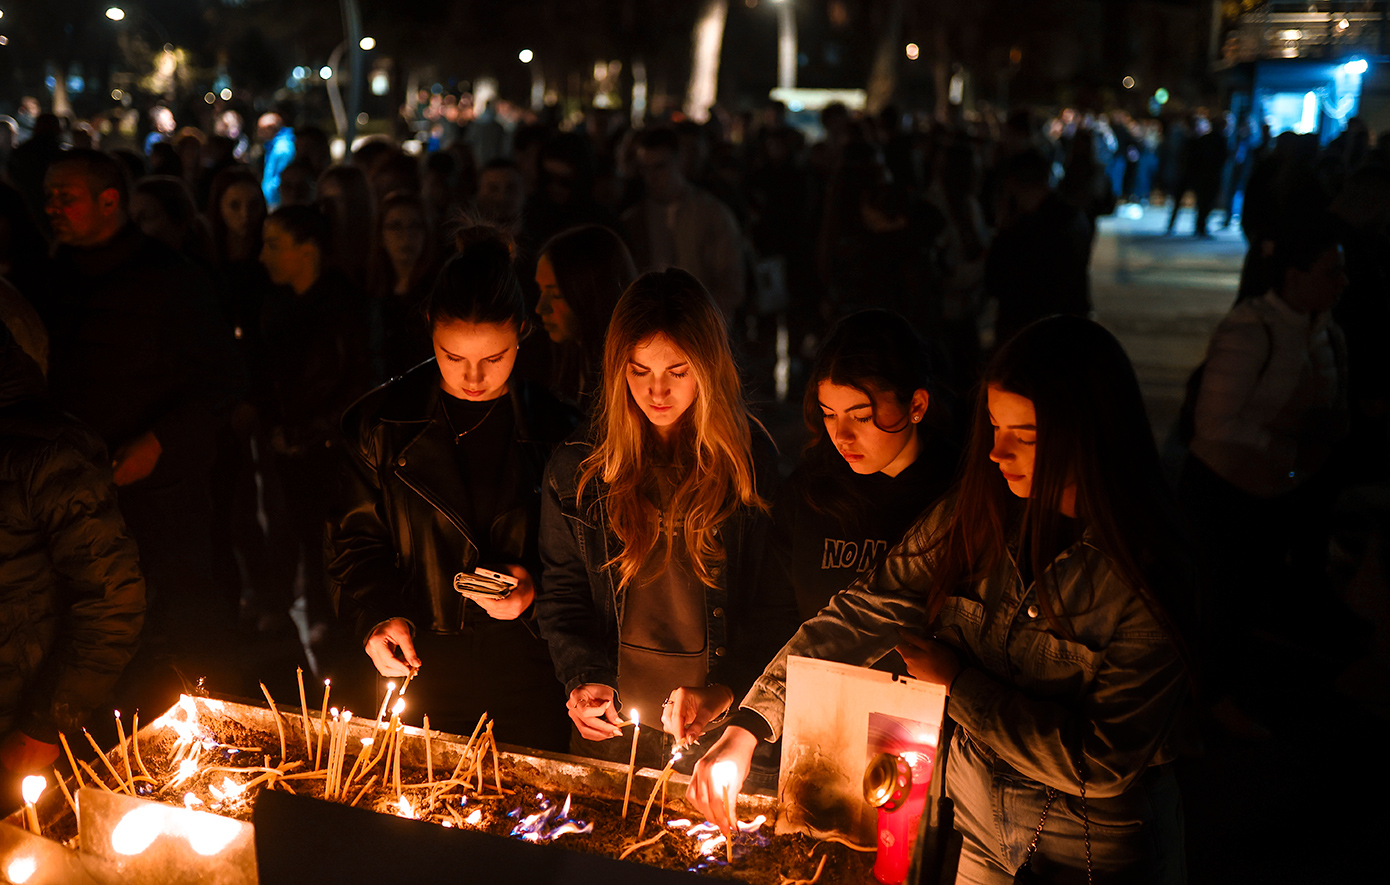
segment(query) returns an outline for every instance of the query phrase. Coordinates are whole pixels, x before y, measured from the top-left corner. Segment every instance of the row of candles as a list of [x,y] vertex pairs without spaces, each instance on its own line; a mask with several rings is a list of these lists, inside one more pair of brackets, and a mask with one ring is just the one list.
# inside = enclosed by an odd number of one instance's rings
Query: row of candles
[[[737,779],[737,765],[731,761],[716,762],[711,771],[711,777],[719,791],[727,812],[728,820],[733,824],[737,823],[735,783]],[[669,761],[660,773],[645,806],[639,827],[638,840],[642,839],[653,802],[659,790],[662,796],[661,806],[665,807],[666,785],[674,771],[674,765],[684,757],[679,746],[673,750]],[[640,734],[640,712],[632,707],[630,721],[619,726],[633,725],[633,732],[622,814],[623,821],[627,819],[632,783],[636,768],[635,764]],[[733,863],[734,830],[725,831],[727,861]]]
[[[313,770],[303,775],[287,775],[289,769],[302,763],[286,763],[288,749],[279,709],[265,684],[260,684],[277,725],[281,764],[236,791],[239,796],[256,782],[275,777],[324,777],[324,799],[342,801],[359,780],[366,777],[384,758],[386,765],[382,784],[390,783],[399,803],[404,799],[399,765],[404,727],[400,718],[405,708],[404,696],[414,675],[406,677],[397,695],[395,683],[389,683],[370,737],[361,739],[362,749],[344,776],[351,712],[328,707],[332,683],[325,679],[316,744],[301,668],[297,671],[306,759],[313,762]],[[497,744],[492,735],[492,724],[484,714],[479,720],[450,779],[435,783],[429,719],[424,716],[426,783],[415,787],[432,787],[428,800],[436,799],[441,789],[470,779],[476,773],[479,791],[483,788],[483,760],[490,748],[494,764],[494,779],[498,794],[502,793]],[[140,756],[138,737],[138,712],[133,722],[131,740],[128,744],[120,711],[115,711],[121,757],[125,771],[123,778],[88,732],[83,732],[116,783],[116,790],[136,797],[138,779],[155,784]],[[736,820],[736,768],[731,761],[716,764],[711,773],[732,822]],[[659,792],[663,809],[666,804],[666,787],[682,754],[678,747],[658,776],[645,805],[637,833],[642,840],[652,807]],[[43,776],[30,776],[23,781],[25,826],[35,834],[41,834],[35,804],[48,785]],[[641,727],[640,713],[633,708],[630,720],[619,725],[634,727],[621,818],[627,820]],[[110,789],[89,764],[75,757],[65,737],[59,736],[79,787],[83,785],[82,771],[96,784]],[[57,781],[75,814],[77,807],[60,774],[55,770]],[[183,760],[178,781],[196,771],[196,762]],[[350,804],[355,805],[378,778],[373,773]],[[728,862],[733,863],[733,832],[725,832]],[[188,748],[178,744],[174,756],[179,756]],[[324,762],[324,739],[328,740],[326,768]],[[464,773],[465,761],[475,763]],[[386,721],[388,707],[393,715]]]

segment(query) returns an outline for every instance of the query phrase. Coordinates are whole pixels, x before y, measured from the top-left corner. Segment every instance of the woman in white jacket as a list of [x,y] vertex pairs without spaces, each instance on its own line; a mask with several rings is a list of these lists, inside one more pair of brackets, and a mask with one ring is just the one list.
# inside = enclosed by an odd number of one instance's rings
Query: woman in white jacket
[[1264,737],[1264,730],[1242,713],[1230,694],[1248,654],[1250,624],[1276,617],[1297,617],[1324,578],[1331,508],[1337,487],[1328,464],[1335,444],[1347,435],[1346,340],[1329,313],[1347,282],[1341,248],[1323,226],[1320,231],[1274,244],[1268,268],[1274,288],[1264,294],[1239,300],[1211,338],[1196,397],[1193,432],[1182,480],[1182,496],[1208,565],[1203,616],[1206,685],[1217,722],[1235,736]]

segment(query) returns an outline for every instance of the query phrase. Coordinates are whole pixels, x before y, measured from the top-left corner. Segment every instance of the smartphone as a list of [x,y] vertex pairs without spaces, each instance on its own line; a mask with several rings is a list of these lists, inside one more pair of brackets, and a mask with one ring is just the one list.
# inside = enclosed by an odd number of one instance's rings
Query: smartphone
[[506,599],[518,585],[518,580],[511,575],[476,567],[472,573],[460,572],[454,576],[454,589],[466,597],[477,599],[494,600]]

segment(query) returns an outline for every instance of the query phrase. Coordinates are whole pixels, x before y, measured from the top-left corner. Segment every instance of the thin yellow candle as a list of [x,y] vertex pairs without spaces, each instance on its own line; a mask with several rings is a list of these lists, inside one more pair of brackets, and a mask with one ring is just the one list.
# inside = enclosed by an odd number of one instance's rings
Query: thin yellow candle
[[350,711],[344,710],[340,726],[341,735],[338,744],[338,759],[335,776],[335,795],[341,797],[343,791],[342,780],[343,767],[345,763],[345,758],[349,727],[353,715]]
[[134,792],[128,789],[127,782],[123,780],[95,740],[84,727],[83,733],[113,778],[123,791],[127,791],[133,796]]
[[630,755],[629,767],[622,813],[622,819],[626,819],[628,811],[632,784],[635,771],[635,759],[638,747],[640,728],[640,713],[633,707],[631,714],[631,720],[633,724],[633,732]]
[[711,769],[711,779],[720,788],[730,827],[726,831],[726,855],[728,863],[733,864],[733,847],[734,835],[737,831],[736,794],[734,784],[737,777],[737,766],[733,761],[726,760],[714,764]]
[[397,795],[398,801],[401,795],[400,764],[401,742],[403,727],[398,720],[392,719],[396,724],[396,736],[394,741],[392,775],[394,788]]
[[375,722],[374,729],[381,727],[383,719],[390,704],[391,698],[395,691],[396,685],[394,682],[387,682],[387,691]]
[[47,786],[46,778],[41,775],[31,775],[23,779],[21,788],[24,801],[24,815],[28,829],[35,835],[42,835],[36,811],[35,804],[38,800]]
[[268,689],[262,681],[259,686],[267,700],[276,724],[279,738],[280,748],[280,758],[283,765],[286,755],[286,748],[282,722],[275,703]]
[[75,817],[78,812],[77,806],[60,773],[55,767],[53,771],[55,775],[55,780],[72,810]]
[[77,787],[79,790],[86,785],[82,783],[82,769],[77,767],[77,760],[72,754],[72,747],[68,746],[68,737],[60,731],[57,739],[63,742],[63,752],[68,754],[68,765],[72,765],[72,773],[73,779],[77,781]]
[[662,786],[671,775],[674,765],[683,757],[679,750],[673,752],[669,761],[665,768],[661,771],[648,799],[644,811],[639,827],[638,839],[641,839],[644,833],[646,823],[655,797]]
[[328,760],[325,778],[325,799],[332,799],[334,794],[335,776],[337,760],[337,748],[339,733],[340,714],[338,708],[331,708],[332,719],[330,727]]
[[138,738],[139,728],[138,709],[133,715],[133,722],[131,736],[132,749],[137,766],[141,770],[143,775],[153,781],[152,777],[144,764],[140,754]]
[[423,722],[427,767],[427,783],[433,781],[432,755],[430,727],[428,714],[423,715]]
[[133,772],[128,749],[126,743],[126,738],[121,715],[119,710],[115,710],[114,714],[118,732],[118,738],[126,774],[126,782],[129,786],[131,796],[135,795]]
[[314,770],[317,771],[319,767],[322,755],[324,734],[327,727],[327,718],[328,702],[331,689],[330,680],[324,680],[325,691],[323,697],[321,713],[319,734],[315,754],[315,761]]
[[299,693],[301,701],[301,709],[306,746],[306,760],[313,754],[314,750],[311,733],[311,722],[304,685],[302,668],[297,668],[297,677]]

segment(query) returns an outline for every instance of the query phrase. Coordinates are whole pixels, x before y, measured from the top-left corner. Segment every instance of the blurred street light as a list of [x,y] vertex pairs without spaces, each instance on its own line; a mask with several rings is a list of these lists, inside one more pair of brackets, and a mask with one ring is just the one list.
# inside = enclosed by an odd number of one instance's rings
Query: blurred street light
[[229,88],[223,88],[219,93],[222,100],[226,101],[231,99],[232,95],[232,90]]
[[372,51],[376,46],[376,42],[374,38],[370,36],[363,36],[359,42],[359,47],[364,51]]
[[524,64],[530,64],[534,57],[534,53],[529,49],[522,49],[518,54],[519,61]]
[[114,22],[125,21],[125,10],[118,6],[108,6],[106,9],[106,17],[110,19]]
[[913,61],[918,60],[920,52],[919,46],[914,43],[907,44],[905,49],[907,58]]
[[1122,84],[1125,89],[1132,89],[1135,87],[1136,83],[1135,79],[1131,76],[1127,76],[1122,79]]
[[333,66],[325,65],[319,69],[319,75],[321,79],[326,80],[332,79],[334,72]]

